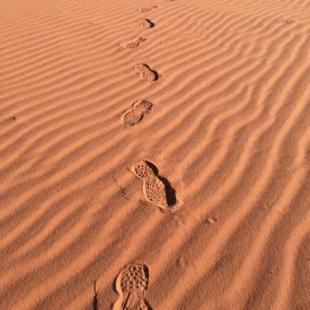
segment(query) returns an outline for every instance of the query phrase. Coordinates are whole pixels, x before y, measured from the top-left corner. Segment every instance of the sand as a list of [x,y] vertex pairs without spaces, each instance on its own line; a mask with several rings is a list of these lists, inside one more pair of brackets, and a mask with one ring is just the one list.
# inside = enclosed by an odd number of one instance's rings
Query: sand
[[111,309],[148,309],[173,310],[216,309],[310,309],[310,8],[310,0],[189,0],[91,0],[87,1],[69,0],[2,0],[0,6],[0,309]]

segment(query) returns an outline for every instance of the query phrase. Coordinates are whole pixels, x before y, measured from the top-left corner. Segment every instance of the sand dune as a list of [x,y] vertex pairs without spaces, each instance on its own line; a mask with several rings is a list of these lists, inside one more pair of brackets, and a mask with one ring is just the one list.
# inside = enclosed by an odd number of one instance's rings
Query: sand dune
[[60,1],[4,0],[0,7],[0,309],[111,309],[136,308],[146,309],[310,309],[310,299],[310,0],[227,1],[175,0]]

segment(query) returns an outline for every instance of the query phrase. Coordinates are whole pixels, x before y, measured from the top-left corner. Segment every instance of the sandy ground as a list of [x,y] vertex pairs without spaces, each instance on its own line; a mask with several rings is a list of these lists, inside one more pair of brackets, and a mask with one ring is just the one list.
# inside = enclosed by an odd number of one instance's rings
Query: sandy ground
[[201,309],[310,309],[310,0],[208,0],[87,0],[2,0],[0,6],[0,309],[111,309],[137,309],[184,310]]

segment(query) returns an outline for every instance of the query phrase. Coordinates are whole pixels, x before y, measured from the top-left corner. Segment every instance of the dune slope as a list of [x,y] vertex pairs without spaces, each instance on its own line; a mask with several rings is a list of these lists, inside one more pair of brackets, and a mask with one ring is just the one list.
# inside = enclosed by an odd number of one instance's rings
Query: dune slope
[[[310,305],[310,50],[310,0],[239,1],[235,0],[132,0],[100,1],[2,0],[0,8],[0,309],[98,309],[121,308],[126,302],[134,304],[141,301],[155,309],[308,309]],[[131,275],[138,284],[127,284]],[[132,173],[132,166],[146,162]],[[127,266],[136,266],[140,273],[135,279],[135,269]],[[143,283],[143,294],[136,291]]]

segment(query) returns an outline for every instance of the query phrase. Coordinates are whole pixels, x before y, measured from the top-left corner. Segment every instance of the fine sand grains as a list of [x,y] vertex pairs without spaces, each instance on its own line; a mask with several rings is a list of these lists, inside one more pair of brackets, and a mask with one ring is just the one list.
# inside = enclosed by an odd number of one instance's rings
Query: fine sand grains
[[[86,309],[107,310],[120,297],[119,308],[145,307],[148,301],[154,310],[231,309],[309,309],[310,205],[310,147],[310,74],[310,0],[268,0],[262,1],[200,0],[154,1],[144,0],[86,1],[66,0],[22,1],[2,0],[0,6],[0,309]],[[115,278],[127,264],[137,262],[151,272],[147,289],[139,274],[130,278],[128,286],[116,285],[118,294],[113,289]],[[178,208],[181,197],[185,207]]]

